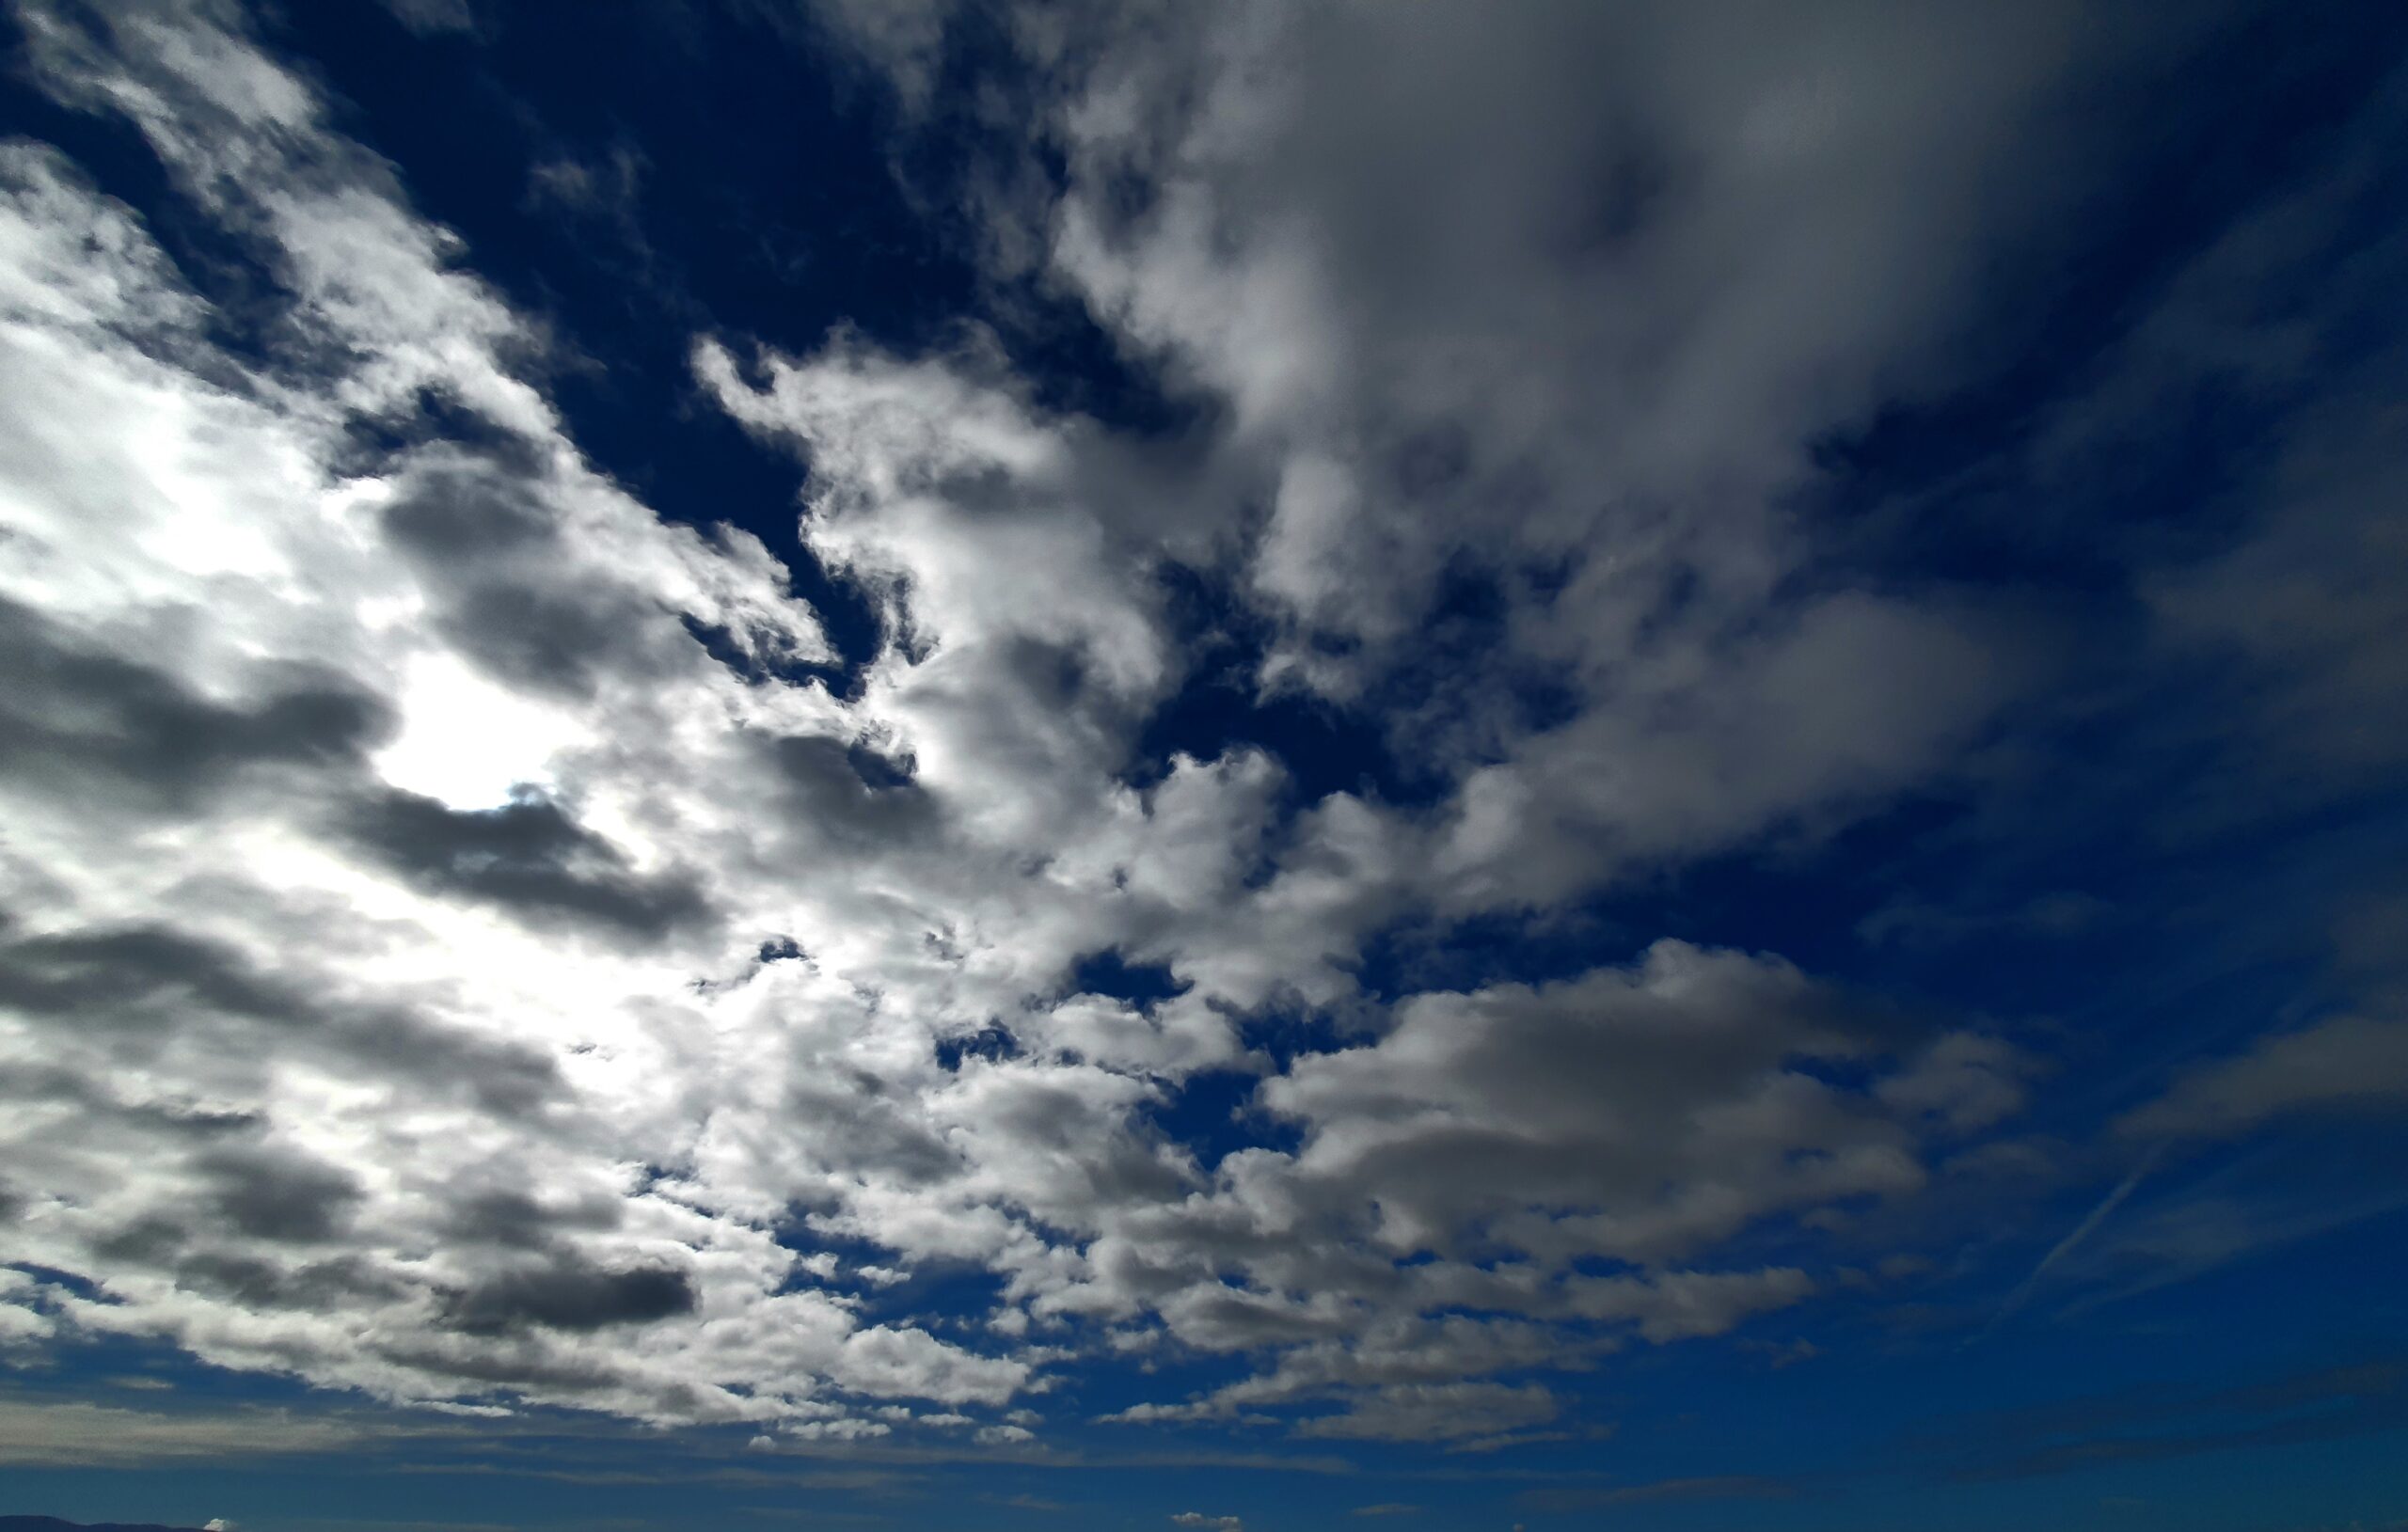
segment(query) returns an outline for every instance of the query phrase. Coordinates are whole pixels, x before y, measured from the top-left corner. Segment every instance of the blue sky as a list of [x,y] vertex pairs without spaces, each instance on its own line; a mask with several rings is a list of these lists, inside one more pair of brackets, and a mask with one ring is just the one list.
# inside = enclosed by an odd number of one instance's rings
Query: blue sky
[[988,5],[960,0],[356,1],[15,0],[0,28],[0,1512],[246,1529],[774,1526],[1294,1529],[2408,1527],[2408,20],[2377,7]]

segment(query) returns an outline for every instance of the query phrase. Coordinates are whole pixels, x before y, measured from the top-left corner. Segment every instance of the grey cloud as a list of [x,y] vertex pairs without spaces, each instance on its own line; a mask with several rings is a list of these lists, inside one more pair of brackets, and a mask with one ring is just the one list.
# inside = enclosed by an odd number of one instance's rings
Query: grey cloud
[[[1814,1295],[1819,1283],[1798,1267],[1711,1271],[1680,1265],[1768,1220],[1871,1197],[1905,1197],[1925,1184],[1922,1146],[2017,1109],[2020,1055],[1996,1040],[1928,1030],[1863,1004],[1774,960],[1661,942],[1637,964],[1536,989],[1513,986],[1409,1000],[1376,1042],[1301,1057],[1259,1087],[1259,1104],[1301,1125],[1305,1140],[1292,1154],[1252,1148],[1225,1160],[1211,1194],[1120,1215],[1089,1252],[1088,1284],[1043,1302],[1080,1312],[1153,1310],[1182,1345],[1267,1353],[1262,1371],[1184,1405],[1149,1406],[1120,1419],[1210,1420],[1318,1399],[1361,1401],[1368,1424],[1339,1414],[1299,1428],[1320,1433],[1435,1431],[1458,1385],[1529,1368],[1589,1366],[1632,1335],[1658,1345],[1719,1334]],[[1534,1394],[1483,1382],[1475,1396],[1530,1415],[1457,1433],[1466,1442],[1503,1443],[1538,1419]],[[1588,1274],[1600,1257],[1627,1263],[1621,1274]]]
[[[1904,28],[1764,9],[1735,38],[1671,7],[1460,16],[1392,8],[1126,26],[1067,87],[1058,130],[1069,155],[1054,258],[1132,344],[1168,355],[1255,415],[1331,495],[1289,473],[1260,568],[1267,586],[1317,623],[1383,637],[1398,634],[1465,533],[1512,514],[1523,546],[1576,547],[1604,520],[1665,534],[1713,582],[1740,575],[1739,561],[1782,556],[1744,498],[1797,472],[1805,441],[1929,361],[1910,328],[1952,318],[1959,267],[1945,253],[2008,210],[1989,175],[2012,146],[2063,151],[2036,121],[2061,70],[2069,11],[2050,6],[1995,18],[1953,8]],[[1398,483],[1349,486],[1381,460],[1416,461],[1430,439],[1454,443],[1443,474],[1419,473],[1418,504],[1393,504]],[[1712,529],[1733,538],[1735,560],[1689,542]]]
[[1873,1101],[1840,1091],[1791,1067],[1798,1059],[1878,1056],[1883,1024],[1782,963],[1660,942],[1635,971],[1608,970],[1543,990],[1506,986],[1466,996],[1420,996],[1402,1008],[1396,1030],[1375,1045],[1305,1058],[1260,1090],[1264,1106],[1307,1126],[1297,1174],[1380,1204],[1381,1240],[1395,1248],[1449,1251],[1480,1231],[1560,1256],[1577,1251],[1651,1261],[1682,1256],[1780,1208],[1861,1193],[1910,1190],[1922,1180],[1910,1136]]
[[433,37],[473,30],[476,24],[468,0],[381,0],[382,4],[406,27],[422,36]]
[[403,1008],[309,989],[227,944],[159,924],[30,934],[0,941],[0,1003],[27,1013],[96,1025],[102,1036],[121,1035],[136,1049],[155,1050],[172,1041],[177,1024],[191,1025],[186,1007],[196,1004],[227,1018],[267,1025],[294,1048],[363,1061],[408,1076],[445,1094],[458,1092],[501,1111],[525,1112],[555,1094],[561,1082],[552,1061],[541,1051],[443,1024]]
[[645,631],[642,608],[580,593],[570,596],[537,584],[487,577],[457,594],[446,617],[447,626],[464,648],[503,677],[534,687],[587,698],[593,694],[597,671],[633,667],[606,667],[605,655],[626,645],[628,635]]
[[883,70],[909,112],[924,111],[929,106],[945,31],[956,9],[955,0],[824,0],[805,8],[791,8],[770,0],[758,8],[778,21],[794,14],[805,15],[870,56]]
[[793,792],[796,809],[812,829],[838,845],[875,847],[926,836],[940,827],[939,808],[891,763],[865,747],[823,736],[795,735],[773,740],[768,748],[777,772]]
[[233,949],[161,925],[148,924],[115,929],[24,936],[0,946],[0,1001],[40,1014],[119,1020],[162,1000],[191,998],[228,1015],[277,1022],[298,1021],[308,1009],[296,993],[255,971]]
[[390,542],[418,567],[436,600],[436,623],[462,652],[500,680],[538,694],[591,702],[605,685],[667,679],[697,659],[691,640],[665,621],[658,598],[611,571],[591,566],[578,544],[576,517],[556,503],[558,487],[538,462],[518,463],[505,447],[483,461],[435,447],[407,461],[397,492],[380,514]]
[[2116,1126],[2124,1133],[2144,1137],[2237,1136],[2278,1116],[2315,1112],[2380,1112],[2408,1101],[2408,1022],[2345,1014],[2298,1031],[2266,1037],[2241,1055],[2194,1066],[2178,1078],[2163,1096],[2122,1116]]
[[1277,1294],[1253,1291],[1212,1283],[1186,1288],[1160,1301],[1156,1305],[1174,1333],[1190,1344],[1210,1350],[1244,1350],[1287,1347],[1323,1339],[1350,1331],[1360,1319],[1339,1303],[1300,1303]]
[[218,1295],[252,1312],[285,1310],[310,1312],[339,1311],[362,1303],[390,1303],[408,1295],[406,1283],[360,1257],[341,1257],[290,1266],[259,1256],[203,1250],[177,1257],[171,1268],[178,1285],[188,1289]]
[[0,1096],[23,1102],[66,1102],[93,1119],[107,1119],[132,1131],[199,1142],[245,1134],[263,1127],[263,1119],[254,1112],[170,1099],[164,1101],[128,1101],[119,1099],[71,1067],[0,1067]]
[[[1341,1339],[1318,1340],[1282,1351],[1272,1368],[1217,1391],[1207,1401],[1214,1411],[1274,1404],[1303,1398],[1372,1393],[1405,1385],[1437,1384],[1550,1366],[1569,1366],[1610,1350],[1610,1344],[1576,1341],[1557,1326],[1489,1315],[1444,1314],[1434,1317],[1391,1313],[1361,1325]],[[1455,1296],[1434,1290],[1425,1294],[1434,1307],[1456,1303]],[[1480,1308],[1490,1306],[1469,1299],[1459,1306]]]
[[517,1188],[498,1187],[481,1191],[454,1190],[446,1201],[443,1227],[447,1240],[513,1248],[538,1248],[548,1243],[558,1231],[607,1232],[622,1225],[624,1208],[616,1197],[599,1196],[574,1202],[546,1202]]
[[642,875],[632,870],[624,852],[572,819],[556,802],[530,794],[496,809],[461,811],[417,794],[389,791],[358,803],[346,814],[346,828],[363,845],[398,871],[434,886],[537,918],[568,918],[655,940],[710,918],[711,907],[695,883],[675,874]]
[[1643,1337],[1656,1342],[1724,1334],[1752,1315],[1799,1303],[1816,1289],[1815,1281],[1796,1268],[1774,1268],[1754,1271],[1670,1271],[1644,1277],[1574,1278],[1564,1285],[1567,1307],[1587,1319],[1634,1320]]
[[340,1168],[291,1151],[223,1148],[209,1151],[196,1158],[193,1164],[212,1184],[209,1206],[237,1230],[253,1238],[278,1242],[323,1242],[339,1235],[363,1198],[357,1179]]
[[422,456],[406,484],[379,513],[387,537],[402,551],[432,566],[464,573],[499,558],[557,553],[558,530],[554,517],[511,476],[468,460]]
[[1481,1382],[1396,1385],[1356,1398],[1343,1414],[1312,1417],[1297,1424],[1296,1435],[1310,1437],[1429,1443],[1498,1435],[1553,1422],[1560,1412],[1557,1399],[1545,1387],[1534,1384],[1518,1387]]
[[[135,1467],[153,1463],[313,1454],[353,1450],[372,1434],[356,1423],[336,1416],[249,1409],[220,1412],[137,1411],[80,1402],[13,1398],[0,1400],[0,1461],[23,1467]],[[393,1434],[423,1434],[396,1428]]]
[[0,646],[12,655],[11,675],[0,698],[0,770],[72,799],[87,798],[105,782],[131,789],[135,804],[186,809],[200,796],[233,782],[247,767],[280,766],[351,768],[390,725],[381,702],[335,675],[311,676],[298,664],[260,700],[247,705],[204,699],[168,674],[87,640],[79,642],[43,617],[13,603],[0,600]]
[[493,1335],[529,1324],[567,1331],[593,1331],[608,1326],[653,1322],[691,1313],[698,1300],[691,1278],[684,1271],[657,1267],[608,1271],[565,1256],[541,1266],[502,1271],[464,1291],[447,1304],[447,1322],[470,1335]]
[[952,1179],[964,1168],[959,1154],[932,1125],[919,1118],[913,1102],[890,1099],[888,1083],[878,1076],[857,1070],[848,1075],[839,1072],[819,1079],[808,1074],[791,1082],[786,1098],[795,1114],[823,1128],[830,1136],[829,1149],[849,1166],[892,1178],[906,1186],[933,1184]]

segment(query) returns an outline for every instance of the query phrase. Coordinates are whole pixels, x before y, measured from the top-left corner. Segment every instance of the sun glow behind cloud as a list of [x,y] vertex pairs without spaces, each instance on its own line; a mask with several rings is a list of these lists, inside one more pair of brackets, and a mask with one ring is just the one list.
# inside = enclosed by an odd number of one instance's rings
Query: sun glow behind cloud
[[507,803],[516,789],[554,786],[550,766],[559,753],[591,738],[577,719],[484,680],[452,655],[435,654],[412,656],[394,700],[399,721],[394,740],[372,758],[378,772],[392,786],[440,800],[450,808],[464,811],[497,809]]

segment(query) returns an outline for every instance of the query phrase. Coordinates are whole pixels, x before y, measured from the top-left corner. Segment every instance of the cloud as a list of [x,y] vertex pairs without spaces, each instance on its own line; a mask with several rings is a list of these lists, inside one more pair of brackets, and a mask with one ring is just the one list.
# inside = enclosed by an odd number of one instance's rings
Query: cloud
[[697,1301],[690,1278],[684,1272],[655,1268],[608,1271],[570,1265],[506,1272],[489,1279],[461,1295],[451,1310],[448,1321],[467,1333],[496,1335],[527,1323],[571,1331],[594,1331],[607,1326],[650,1322],[692,1312]]
[[[2101,69],[2073,11],[1769,14],[1743,47],[1673,6],[1465,16],[1389,8],[1091,19],[1093,47],[1049,52],[1038,23],[1006,28],[983,110],[1025,112],[1033,137],[961,188],[992,270],[1077,300],[1180,421],[1153,437],[1117,430],[1023,374],[1004,334],[966,324],[917,355],[840,326],[806,353],[705,332],[687,353],[700,399],[797,463],[799,545],[871,618],[842,652],[759,537],[669,522],[588,460],[547,389],[552,343],[229,6],[167,1],[119,17],[27,3],[29,76],[61,103],[131,121],[166,171],[181,211],[259,268],[262,315],[214,309],[142,221],[53,148],[0,145],[0,637],[17,663],[0,707],[0,1163],[24,1259],[80,1282],[0,1288],[0,1341],[118,1335],[388,1400],[492,1411],[525,1401],[836,1444],[925,1429],[1010,1450],[1040,1431],[1013,1403],[1119,1345],[1222,1366],[1215,1387],[1120,1411],[1125,1423],[1275,1418],[1302,1437],[1501,1447],[1560,1422],[1565,1401],[1535,1375],[1725,1334],[1832,1289],[1821,1231],[1923,1191],[1933,1164],[2015,1119],[2037,1066],[1998,1032],[1886,1004],[1763,951],[1624,932],[1531,981],[1386,982],[1380,954],[1466,921],[1529,926],[1680,862],[1821,835],[1962,774],[2064,648],[2018,601],[1826,561],[1792,513],[1830,438],[1951,382],[1972,304],[1964,250],[2058,209],[2055,110]],[[2368,545],[2381,473],[2343,451],[2327,534],[2295,549],[2282,527],[2144,592],[2153,611],[2267,676],[2323,676],[2385,616],[2369,585],[2315,623],[2253,629],[2235,592],[2305,565],[2305,613]],[[2385,1098],[2388,1032],[2334,1020],[2190,1075],[2126,1125],[2150,1136],[2233,1132],[2280,1112]],[[1365,724],[1411,788],[1314,788],[1258,742],[1162,748],[1155,728],[1200,687]],[[912,121],[942,117],[951,10],[836,6],[812,22],[888,72]],[[293,1421],[61,1416],[147,1450],[334,1450]],[[539,166],[540,197],[635,228],[642,160]],[[2268,709],[2317,741],[2386,676]],[[1103,957],[1164,980],[1153,1000],[1099,992]],[[986,1297],[966,1316],[912,1309],[964,1272]],[[472,26],[463,5],[398,7],[420,31]],[[1244,1142],[1182,1131],[1200,1102]]]
[[[1806,553],[1766,517],[1765,498],[1809,476],[1808,445],[1933,364],[1924,353],[1965,302],[1947,259],[2008,208],[1967,179],[1988,151],[2052,153],[2039,103],[2067,87],[2054,9],[1983,25],[1854,28],[1710,44],[1673,15],[1534,13],[1497,26],[1383,8],[1306,19],[1262,5],[1228,27],[1124,25],[1089,14],[1089,44],[1062,63],[987,82],[1022,91],[1062,178],[1043,195],[970,188],[971,210],[999,251],[1036,248],[1128,352],[1156,366],[1174,390],[1229,413],[1189,481],[1209,489],[1048,499],[1049,521],[1101,517],[1107,545],[1143,517],[1169,553],[1226,566],[1229,542],[1278,635],[1257,680],[1382,703],[1399,744],[1455,789],[1434,827],[1376,814],[1376,834],[1427,849],[1398,861],[1430,873],[1418,893],[1471,909],[1550,901],[1658,859],[1735,844],[1800,814],[1840,813],[1943,770],[2029,675],[2033,646],[1999,614],[1861,589],[1779,593]],[[818,549],[858,568],[857,498],[955,458],[903,417],[967,422],[990,445],[1003,405],[965,391],[990,366],[872,365],[843,349],[805,363],[768,358],[766,389],[743,386],[724,350],[705,348],[703,376],[739,419],[811,443]],[[913,620],[949,622],[964,604],[928,533],[942,524],[949,560],[1001,531],[947,520],[918,492],[882,513],[879,553],[910,558]],[[1076,463],[1111,455],[1084,429],[1038,447],[1023,422],[1005,481],[1101,488]],[[1474,585],[1503,615],[1433,659],[1423,623],[1449,577]],[[1239,497],[1269,505],[1269,524],[1249,540],[1216,504]],[[1561,697],[1572,716],[1516,717],[1509,700],[1541,688]],[[1807,99],[1784,76],[1799,45],[1828,72]],[[1055,584],[1084,609],[1094,586],[1084,554]],[[1442,134],[1401,103],[1449,100]],[[1771,251],[1816,251],[1811,296],[1801,264]],[[1051,175],[1025,168],[1002,179],[1044,187]]]
[[1553,1421],[1560,1411],[1556,1398],[1542,1385],[1515,1387],[1491,1383],[1401,1384],[1357,1398],[1345,1414],[1309,1418],[1298,1423],[1298,1436],[1426,1443],[1500,1435]]
[[1233,1515],[1209,1515],[1193,1511],[1174,1513],[1170,1518],[1172,1524],[1186,1527],[1214,1529],[1214,1532],[1243,1532],[1243,1519]]
[[2301,1030],[2262,1038],[2241,1055],[2196,1066],[2182,1074],[2162,1097],[2123,1115],[2115,1126],[2126,1134],[2146,1137],[2230,1137],[2282,1116],[2322,1112],[2375,1112],[2408,1099],[2408,1023],[2341,1015]]
[[[822,1291],[779,1292],[795,1254],[760,1223],[642,1191],[631,1167],[692,1163],[673,1069],[657,1066],[695,969],[736,971],[763,935],[727,931],[711,882],[669,847],[693,845],[642,782],[767,769],[771,741],[835,724],[822,693],[753,691],[718,655],[777,665],[827,655],[816,622],[755,540],[668,526],[586,466],[520,369],[542,342],[484,287],[451,265],[457,241],[410,212],[386,166],[327,131],[313,93],[211,8],[163,6],[136,24],[27,9],[33,67],[63,100],[133,114],[190,199],[277,274],[291,300],[275,345],[241,356],[216,348],[192,294],[137,221],[52,150],[18,142],[0,151],[10,267],[0,362],[9,372],[9,538],[0,600],[27,675],[8,700],[20,745],[0,766],[10,821],[56,827],[12,847],[1,958],[10,1098],[30,1111],[9,1156],[31,1193],[29,1257],[99,1279],[42,1322],[167,1338],[230,1366],[271,1367],[404,1400],[515,1392],[655,1418],[823,1416],[838,1373],[869,1389],[992,1398],[1028,1367],[962,1371],[944,1344],[845,1350],[857,1322]],[[360,456],[356,429],[412,418],[425,389],[483,422],[483,436]],[[748,1365],[769,1387],[747,1403],[689,1346],[730,1319],[774,1333]],[[506,1213],[486,1192],[502,1171],[543,1194]],[[62,409],[87,422],[80,442],[56,435]],[[87,510],[96,497],[114,507],[106,538]],[[627,1330],[689,1336],[628,1349]]]
[[1465,995],[1420,995],[1400,1008],[1394,1030],[1374,1045],[1307,1057],[1262,1089],[1266,1109],[1303,1124],[1307,1137],[1291,1174],[1320,1190],[1348,1189],[1368,1205],[1377,1185],[1383,1244],[1454,1254],[1459,1231],[1476,1228],[1553,1261],[1579,1253],[1651,1263],[1690,1256],[1778,1208],[1912,1188],[1921,1180],[1910,1126],[1885,1113],[1868,1113],[1795,1066],[1807,1060],[1877,1057],[1884,1050],[1878,1016],[1852,1013],[1848,1001],[1778,961],[1660,941],[1631,970],[1604,970],[1551,987],[1500,986]]
[[468,0],[381,0],[397,20],[413,32],[429,37],[473,30],[476,24]]
[[1784,1480],[1758,1476],[1735,1475],[1671,1478],[1644,1483],[1591,1489],[1541,1489],[1526,1491],[1518,1497],[1519,1503],[1534,1510],[1569,1511],[1672,1501],[1781,1498],[1797,1493],[1797,1485]]
[[377,1434],[336,1416],[262,1410],[169,1413],[128,1410],[74,1401],[51,1401],[0,1398],[0,1461],[20,1467],[138,1467],[174,1461],[313,1455],[355,1450]]

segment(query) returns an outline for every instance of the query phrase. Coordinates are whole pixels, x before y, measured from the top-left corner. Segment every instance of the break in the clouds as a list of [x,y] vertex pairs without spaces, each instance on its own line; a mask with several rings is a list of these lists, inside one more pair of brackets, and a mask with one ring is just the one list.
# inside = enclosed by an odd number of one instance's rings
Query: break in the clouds
[[[1595,1382],[1658,1348],[1814,1347],[1785,1326],[1908,1304],[1976,1326],[2097,1269],[2119,1219],[2179,1217],[2182,1167],[2271,1135],[2394,1127],[2408,1088],[2398,879],[2338,841],[2396,845],[2408,689],[2400,335],[2401,75],[2361,70],[2309,155],[2258,165],[2223,204],[2162,193],[2173,233],[2113,227],[2170,169],[2148,94],[2271,21],[2226,8],[1121,7],[733,8],[881,124],[884,164],[959,266],[914,326],[716,312],[690,243],[644,221],[658,182],[712,174],[631,137],[540,150],[515,173],[515,216],[574,224],[631,306],[669,314],[663,439],[714,417],[783,492],[671,515],[567,402],[619,363],[434,214],[321,72],[232,3],[19,4],[16,70],[54,121],[119,134],[108,164],[30,132],[0,143],[0,1358],[40,1360],[112,1336],[399,1404],[743,1424],[765,1443],[890,1437],[1034,1452],[1057,1429],[1394,1444],[1474,1460],[1607,1437]],[[525,18],[421,0],[393,9],[425,46],[468,50]],[[2227,1258],[2286,1238],[2264,1190],[2226,1208]],[[2152,243],[2111,292],[2090,272],[2106,239]],[[275,1416],[296,1451],[351,1426]],[[2223,955],[2254,976],[2210,1016]],[[2013,305],[2067,330],[2046,353]]]

